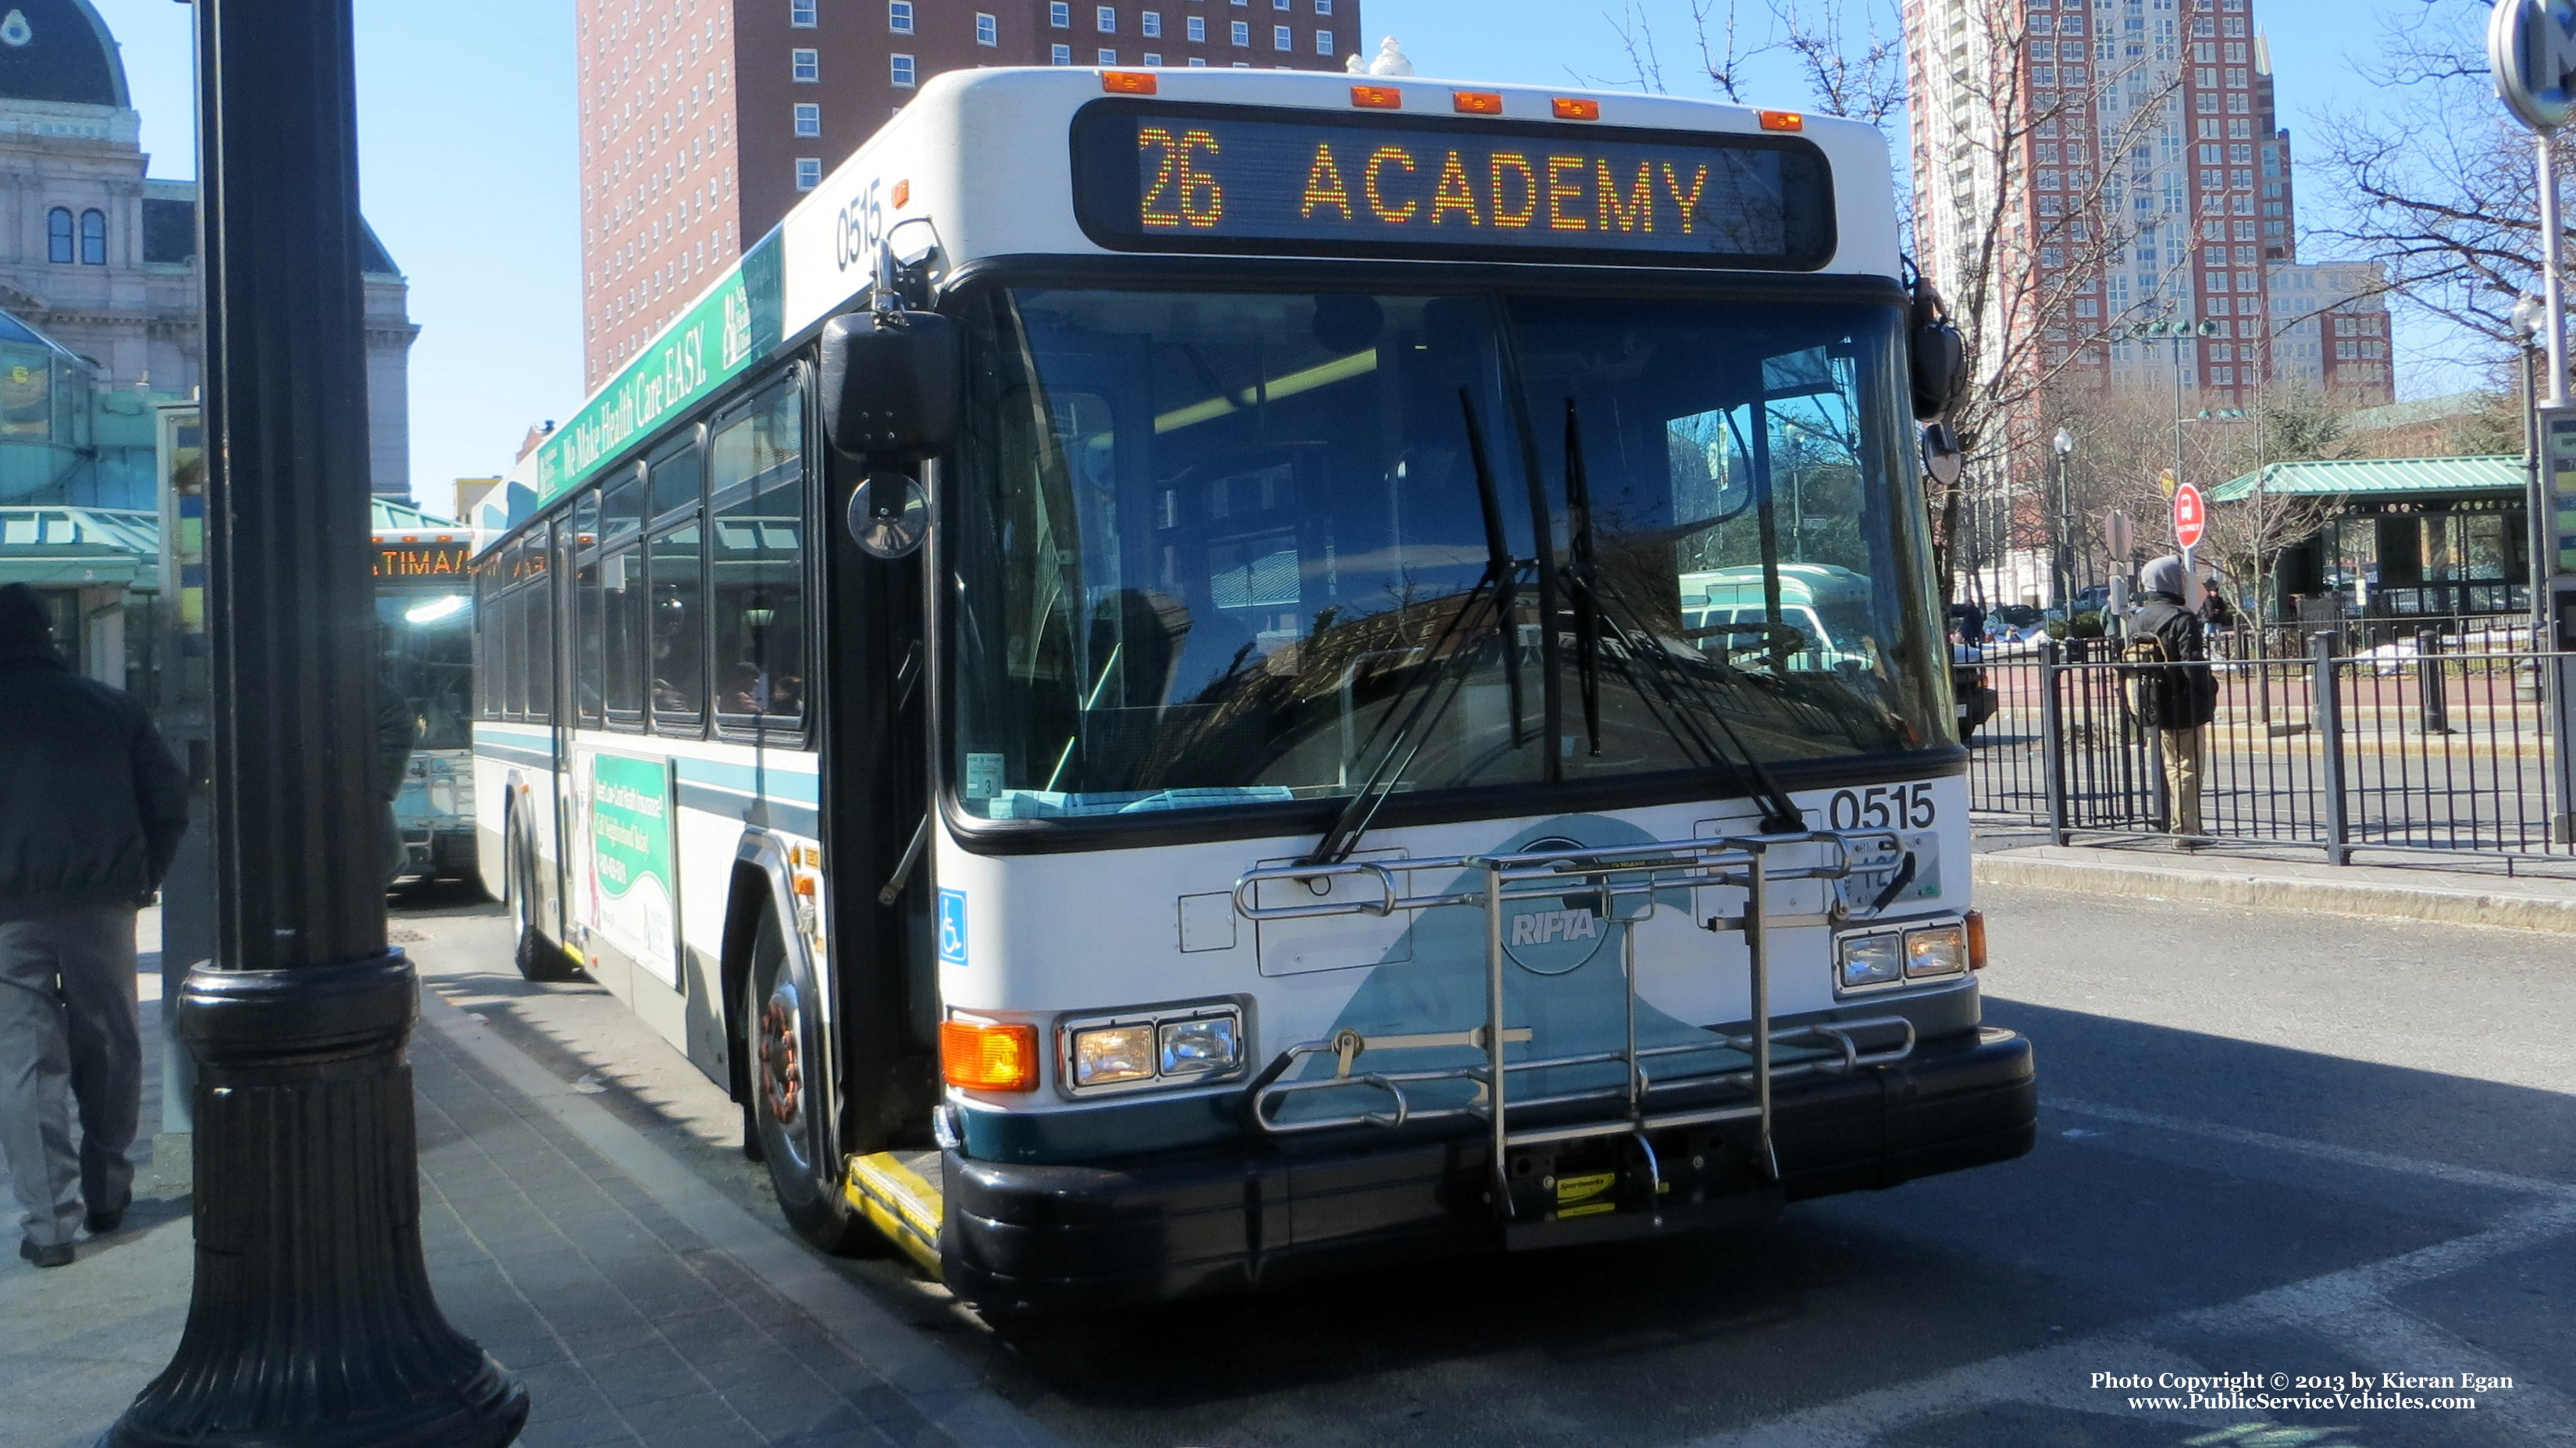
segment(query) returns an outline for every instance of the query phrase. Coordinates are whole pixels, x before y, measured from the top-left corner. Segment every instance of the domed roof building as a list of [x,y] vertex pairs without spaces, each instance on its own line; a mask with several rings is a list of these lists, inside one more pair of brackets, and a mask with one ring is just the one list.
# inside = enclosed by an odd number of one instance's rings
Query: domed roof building
[[[89,364],[98,415],[85,419],[61,396],[67,379],[56,365],[53,435],[35,436],[32,421],[0,425],[0,449],[52,448],[60,456],[56,467],[0,456],[0,503],[57,503],[127,509],[151,509],[152,402],[191,396],[200,383],[202,357],[195,183],[150,178],[117,42],[89,0],[0,0],[0,311]],[[407,283],[371,233],[362,260],[367,310],[373,493],[408,493],[407,355],[417,330],[407,316]],[[139,481],[119,447],[127,418],[145,453]],[[16,345],[0,335],[0,384],[14,374]],[[20,493],[32,475],[58,479],[51,497]]]

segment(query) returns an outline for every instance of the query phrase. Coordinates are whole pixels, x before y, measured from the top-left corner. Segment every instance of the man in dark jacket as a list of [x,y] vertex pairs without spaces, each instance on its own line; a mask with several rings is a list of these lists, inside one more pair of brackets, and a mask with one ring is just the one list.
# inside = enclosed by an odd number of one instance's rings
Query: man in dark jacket
[[[130,1201],[141,1065],[136,996],[135,920],[170,864],[187,822],[184,777],[140,703],[120,690],[73,675],[52,651],[48,613],[35,591],[17,583],[0,589],[0,1142],[24,1216],[20,1256],[44,1268],[71,1263],[75,1231],[84,1221],[94,1235],[116,1230]],[[69,1107],[77,1100],[81,1138],[74,1148]]]
[[2201,800],[2206,748],[2205,729],[2216,712],[2217,683],[2207,658],[2202,619],[2186,602],[2190,583],[2181,557],[2168,555],[2148,563],[2139,576],[2143,598],[2132,610],[2127,621],[2127,660],[2137,667],[2137,704],[2143,721],[2161,731],[2163,765],[2170,807],[2169,829],[2186,849],[2202,842]]

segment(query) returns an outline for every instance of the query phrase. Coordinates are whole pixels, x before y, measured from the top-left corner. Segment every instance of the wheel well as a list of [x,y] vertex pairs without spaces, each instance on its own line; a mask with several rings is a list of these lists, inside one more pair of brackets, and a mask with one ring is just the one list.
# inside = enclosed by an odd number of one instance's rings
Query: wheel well
[[722,940],[719,980],[727,1046],[729,1093],[736,1102],[747,1100],[749,1087],[747,1053],[742,1044],[746,1039],[747,1024],[742,1018],[742,1004],[748,978],[750,959],[762,911],[773,909],[771,884],[764,872],[748,861],[738,861],[734,867]]

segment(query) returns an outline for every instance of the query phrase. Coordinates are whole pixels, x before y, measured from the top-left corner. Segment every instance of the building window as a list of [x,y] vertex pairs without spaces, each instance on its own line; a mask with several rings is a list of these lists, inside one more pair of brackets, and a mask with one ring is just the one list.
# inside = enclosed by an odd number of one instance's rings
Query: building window
[[1333,15],[1333,0],[1315,0],[1315,13],[1319,15]]
[[1186,31],[1188,40],[1193,43],[1204,43],[1206,39],[1206,22],[1202,16],[1189,16],[1186,21]]
[[791,51],[791,79],[798,83],[819,83],[819,50],[800,48]]
[[57,207],[51,210],[47,216],[49,261],[58,264],[70,264],[76,262],[74,219],[69,209]]
[[1148,38],[1160,38],[1162,34],[1161,14],[1155,11],[1142,12],[1140,19],[1140,34]]
[[1118,53],[1114,48],[1101,48],[1096,52],[1097,58],[1096,63],[1103,66],[1115,66],[1119,64]]
[[915,58],[908,54],[892,54],[890,58],[890,83],[897,88],[910,88],[916,86],[916,71]]
[[1205,68],[1208,63],[1204,57],[1191,57],[1188,61],[1188,66],[1195,68]]
[[103,211],[92,209],[83,212],[80,221],[80,260],[85,265],[102,266],[107,263],[107,222]]
[[794,161],[796,189],[800,192],[812,191],[822,183],[822,163],[820,158],[804,157]]
[[889,0],[889,16],[890,32],[898,34],[911,34],[915,33],[914,6],[910,0]]
[[1141,63],[1148,68],[1155,68],[1162,67],[1165,63],[1163,55],[1157,52],[1145,52],[1141,58]]
[[790,22],[792,28],[816,28],[818,24],[818,0],[790,0]]
[[793,106],[794,134],[800,137],[819,137],[821,133],[820,106],[814,103],[798,103]]
[[1057,44],[1051,47],[1051,64],[1058,66],[1070,66],[1072,62],[1072,54],[1070,45]]
[[978,12],[975,16],[975,34],[977,43],[981,46],[989,47],[998,46],[998,20],[993,14]]
[[1333,33],[1327,30],[1319,30],[1315,35],[1315,54],[1328,57],[1335,53]]
[[1049,5],[1049,23],[1052,28],[1064,29],[1070,27],[1070,4],[1060,0]]
[[1251,44],[1249,23],[1242,21],[1231,22],[1231,41],[1235,46],[1247,47]]
[[1095,6],[1095,29],[1099,34],[1115,34],[1118,28],[1116,10],[1111,6]]
[[1274,50],[1281,53],[1293,50],[1293,34],[1290,26],[1275,26],[1273,34]]

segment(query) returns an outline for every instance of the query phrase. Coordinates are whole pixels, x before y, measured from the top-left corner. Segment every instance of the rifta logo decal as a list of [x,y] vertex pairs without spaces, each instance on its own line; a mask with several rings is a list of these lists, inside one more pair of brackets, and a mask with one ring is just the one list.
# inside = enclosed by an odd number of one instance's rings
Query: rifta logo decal
[[1522,913],[1512,918],[1510,944],[1517,946],[1533,946],[1561,940],[1595,939],[1600,935],[1602,922],[1591,910],[1584,909]]

